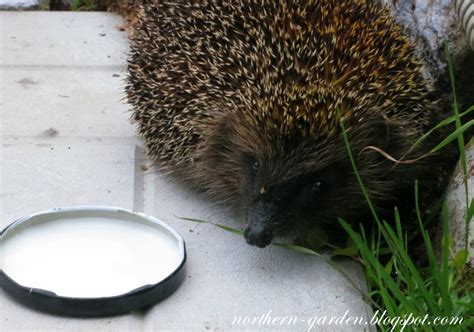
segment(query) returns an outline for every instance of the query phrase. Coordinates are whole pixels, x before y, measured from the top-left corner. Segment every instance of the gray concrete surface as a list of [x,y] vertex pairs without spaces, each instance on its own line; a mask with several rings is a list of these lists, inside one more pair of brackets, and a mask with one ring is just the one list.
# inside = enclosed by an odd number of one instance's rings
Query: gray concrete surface
[[[140,141],[136,138],[133,126],[128,123],[127,107],[122,101],[123,67],[126,50],[126,36],[114,28],[121,22],[117,16],[105,13],[81,13],[1,12],[0,17],[1,42],[0,63],[0,126],[1,134],[0,163],[0,226],[4,227],[16,218],[34,212],[66,205],[87,204],[122,206],[151,214],[170,224],[180,232],[186,241],[189,255],[186,280],[176,293],[148,310],[112,318],[94,319],[72,319],[39,313],[20,306],[0,290],[0,331],[148,331],[169,330],[176,331],[307,330],[312,317],[350,316],[370,317],[370,309],[344,278],[326,264],[323,260],[273,247],[261,250],[246,245],[242,238],[208,225],[190,223],[177,219],[177,215],[204,219],[238,226],[238,222],[195,193],[180,186],[153,169],[149,160],[144,157]],[[289,316],[298,318],[293,325],[232,325],[235,316],[259,316],[270,313],[270,317]],[[353,262],[341,260],[340,264],[360,287],[365,287],[361,269]],[[354,331],[367,329],[362,327],[325,325],[313,327],[312,331]]]

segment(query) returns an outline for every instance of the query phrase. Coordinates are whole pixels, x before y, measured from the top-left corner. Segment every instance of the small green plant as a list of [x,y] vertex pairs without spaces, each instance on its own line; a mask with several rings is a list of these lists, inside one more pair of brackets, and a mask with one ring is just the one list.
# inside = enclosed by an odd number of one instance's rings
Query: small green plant
[[71,11],[92,11],[97,9],[97,5],[95,0],[69,0],[70,2],[71,7]]

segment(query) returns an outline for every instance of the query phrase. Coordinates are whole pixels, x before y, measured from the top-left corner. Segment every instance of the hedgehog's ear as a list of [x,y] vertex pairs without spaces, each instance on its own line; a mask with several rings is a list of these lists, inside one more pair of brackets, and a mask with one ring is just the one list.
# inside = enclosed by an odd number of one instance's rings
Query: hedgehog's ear
[[373,145],[383,150],[384,150],[389,146],[391,137],[390,138],[391,134],[390,126],[386,119],[382,118],[380,118],[372,124],[374,136],[374,140],[372,144]]
[[210,138],[210,144],[214,146],[219,145],[223,149],[228,148],[229,142],[232,142],[234,131],[233,125],[229,118],[225,116],[215,117],[213,125],[209,127],[210,133],[209,140]]
[[232,120],[229,116],[223,116],[218,119],[217,128],[218,134],[219,132],[220,137],[224,138],[227,140],[232,140],[232,138],[234,134],[234,128],[232,122],[233,118]]

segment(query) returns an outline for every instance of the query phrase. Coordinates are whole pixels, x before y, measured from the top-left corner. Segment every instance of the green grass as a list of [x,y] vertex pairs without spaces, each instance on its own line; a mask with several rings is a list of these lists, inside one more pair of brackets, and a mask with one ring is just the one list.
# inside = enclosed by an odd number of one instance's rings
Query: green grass
[[[389,317],[403,317],[411,314],[416,317],[421,317],[427,315],[431,317],[451,317],[460,316],[464,318],[463,324],[448,327],[450,331],[466,331],[474,327],[474,304],[472,279],[466,264],[469,252],[465,249],[452,254],[452,241],[448,227],[448,218],[446,202],[444,203],[441,215],[442,227],[442,237],[440,247],[440,254],[436,255],[431,239],[424,225],[418,202],[418,184],[416,183],[414,192],[419,229],[422,236],[427,257],[428,265],[421,268],[417,266],[410,252],[408,237],[403,230],[398,210],[394,210],[395,225],[391,225],[378,217],[374,209],[372,209],[377,226],[374,233],[369,239],[365,234],[362,227],[360,232],[343,220],[339,221],[357,247],[360,259],[364,267],[369,289],[369,295],[373,302],[378,303],[374,308],[386,310]],[[369,206],[372,204],[357,170],[346,136],[344,131],[345,140],[354,169]],[[411,326],[404,330],[447,331],[447,326]],[[468,210],[466,224],[470,222],[472,215],[472,204]],[[392,326],[378,326],[382,330],[388,330]],[[382,253],[380,249],[387,245],[389,250]]]
[[[448,226],[449,222],[446,202],[443,203],[440,218],[442,229],[439,253],[435,252],[433,244],[422,217],[419,205],[418,183],[415,183],[414,193],[417,221],[427,258],[427,266],[417,266],[410,252],[410,244],[407,233],[403,229],[399,214],[396,208],[394,212],[395,226],[380,219],[375,210],[358,171],[342,119],[340,123],[348,154],[358,181],[377,226],[369,239],[361,226],[359,232],[343,219],[339,221],[355,244],[365,270],[371,301],[377,303],[376,308],[383,308],[390,317],[406,317],[411,314],[415,317],[422,317],[426,315],[431,319],[438,317],[463,317],[462,323],[451,325],[412,325],[405,327],[405,331],[466,331],[474,329],[474,273],[467,265],[468,255],[468,230],[474,211],[473,200],[469,199],[468,181],[464,181],[466,220],[464,249],[453,253],[453,243]],[[461,115],[456,97],[454,72],[448,49],[446,48],[450,78],[453,95],[453,105],[454,115],[445,120],[421,138],[416,144],[418,144],[437,129],[451,123],[455,123],[455,130],[431,150],[432,153],[438,152],[452,142],[457,141],[460,154],[460,162],[464,177],[468,177],[463,133],[474,125],[474,119],[462,125],[461,117],[472,111],[472,106]],[[392,326],[379,325],[380,330],[390,330]],[[386,246],[390,249],[381,253],[381,248]],[[394,330],[402,330],[401,325]]]
[[93,11],[97,9],[97,5],[95,0],[69,0],[71,7],[71,11]]
[[[464,250],[453,252],[453,242],[449,229],[448,209],[445,200],[441,201],[438,221],[442,229],[439,243],[435,244],[428,231],[427,225],[433,222],[432,217],[424,216],[420,211],[418,182],[415,182],[413,193],[415,202],[417,234],[409,233],[404,229],[397,207],[394,211],[394,223],[389,223],[379,217],[357,168],[343,121],[339,118],[342,134],[353,170],[374,219],[375,226],[368,235],[362,226],[356,227],[341,219],[339,221],[349,237],[345,248],[333,248],[333,256],[349,256],[360,262],[364,267],[369,293],[365,293],[327,256],[305,247],[281,243],[271,243],[286,249],[320,257],[347,279],[350,284],[359,291],[365,300],[372,305],[374,311],[386,312],[387,316],[398,320],[398,324],[392,325],[379,324],[378,328],[383,331],[467,331],[474,330],[474,270],[467,265],[469,256],[468,247],[468,228],[474,214],[474,200],[469,197],[468,181],[464,181],[466,221]],[[466,159],[464,133],[474,125],[474,119],[462,124],[462,118],[474,111],[474,105],[461,113],[456,96],[454,70],[447,46],[446,53],[453,97],[453,115],[446,119],[422,136],[412,147],[409,153],[440,128],[455,124],[454,130],[430,150],[429,154],[437,153],[451,143],[457,143],[459,150],[461,167],[465,180],[469,176]],[[414,238],[422,240],[427,262],[422,266],[417,265],[412,248]],[[405,325],[410,318],[426,318],[425,323],[437,317],[449,319],[462,318],[462,320],[447,322],[443,325],[414,324]],[[327,238],[323,231],[318,230],[312,235],[312,239],[326,244]],[[242,236],[241,231],[223,225],[212,224],[228,231]],[[181,218],[189,221],[202,222],[206,221],[188,218]]]

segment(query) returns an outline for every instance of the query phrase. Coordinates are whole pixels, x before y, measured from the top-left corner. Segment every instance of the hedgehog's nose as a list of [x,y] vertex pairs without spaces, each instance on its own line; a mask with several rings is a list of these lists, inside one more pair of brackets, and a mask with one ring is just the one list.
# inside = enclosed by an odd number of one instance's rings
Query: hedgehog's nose
[[248,225],[244,232],[244,236],[248,244],[256,246],[260,248],[264,248],[271,243],[273,236],[272,226],[272,222],[274,214],[274,204],[260,200],[259,200],[250,207],[248,211]]
[[262,228],[248,227],[247,228],[244,232],[245,241],[249,244],[260,248],[264,248],[269,245],[272,240],[272,233]]
[[270,244],[272,239],[272,232],[260,225],[252,225],[248,227],[247,227],[244,232],[244,236],[248,244],[256,246],[260,248],[263,248]]

